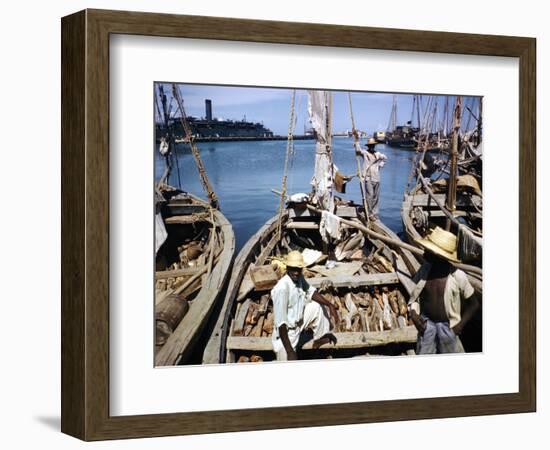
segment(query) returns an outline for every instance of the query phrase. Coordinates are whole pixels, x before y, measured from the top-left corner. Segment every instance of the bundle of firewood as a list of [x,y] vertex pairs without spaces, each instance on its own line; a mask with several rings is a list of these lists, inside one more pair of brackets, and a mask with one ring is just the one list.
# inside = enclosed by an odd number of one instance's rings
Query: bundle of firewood
[[[339,320],[332,332],[362,332],[381,331],[402,328],[409,325],[409,320],[407,303],[403,294],[399,288],[392,288],[375,286],[370,292],[356,292],[338,293],[334,288],[329,288],[322,293],[324,297],[336,306]],[[238,306],[231,335],[238,336],[265,337],[271,336],[273,332],[273,312],[269,294],[265,294],[256,300],[248,298]]]
[[409,323],[407,303],[401,291],[397,288],[390,289],[386,287],[374,287],[371,292],[348,292],[344,295],[325,291],[322,295],[335,305],[338,313],[339,320],[333,332],[361,332],[382,331],[405,327]]
[[273,333],[273,312],[269,294],[264,294],[257,300],[247,299],[239,305],[234,322],[233,331],[232,335],[239,336],[266,337]]

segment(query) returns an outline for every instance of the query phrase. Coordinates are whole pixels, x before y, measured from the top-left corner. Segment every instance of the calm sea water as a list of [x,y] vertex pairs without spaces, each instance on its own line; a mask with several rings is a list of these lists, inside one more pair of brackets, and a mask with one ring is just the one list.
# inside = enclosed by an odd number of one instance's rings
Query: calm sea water
[[[253,142],[219,142],[198,144],[203,162],[214,190],[220,199],[221,209],[233,226],[236,238],[237,253],[246,242],[267,220],[277,213],[279,199],[270,189],[281,189],[286,147],[286,141],[255,141]],[[414,156],[414,152],[401,150],[378,144],[377,150],[388,155],[388,160],[381,173],[380,218],[389,227],[399,235],[402,231],[400,212],[401,204]],[[312,139],[304,141],[295,141],[295,153],[287,182],[287,193],[310,192],[310,182],[314,167],[315,143]],[[193,157],[182,144],[177,150],[181,183],[181,188],[202,198],[206,198]],[[346,174],[356,174],[357,167],[352,138],[336,137],[334,141],[334,161],[340,171]],[[362,203],[358,178],[354,178],[347,186],[346,194],[337,194],[346,199],[351,199],[360,204]],[[155,158],[155,178],[160,178],[164,169],[164,160],[157,150]],[[174,170],[169,183],[178,187],[178,177]]]

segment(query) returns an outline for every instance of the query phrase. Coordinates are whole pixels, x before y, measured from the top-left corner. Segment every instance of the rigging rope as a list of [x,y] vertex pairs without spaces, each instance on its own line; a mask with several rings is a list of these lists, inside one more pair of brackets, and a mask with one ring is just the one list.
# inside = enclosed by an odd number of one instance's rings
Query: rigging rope
[[285,156],[282,184],[282,190],[279,203],[279,216],[277,228],[277,233],[278,239],[281,239],[282,233],[282,219],[287,190],[287,181],[289,161],[294,153],[293,136],[296,121],[295,116],[295,104],[296,90],[293,90],[291,98],[289,125],[287,139],[287,146]]
[[190,125],[189,125],[180,94],[179,89],[176,84],[172,84],[173,95],[177,103],[180,113],[180,120],[185,133],[191,147],[191,150],[195,160],[199,173],[200,179],[204,189],[206,192],[210,201],[210,205],[215,209],[219,209],[219,201],[209,181],[198,149],[195,144],[194,139]]

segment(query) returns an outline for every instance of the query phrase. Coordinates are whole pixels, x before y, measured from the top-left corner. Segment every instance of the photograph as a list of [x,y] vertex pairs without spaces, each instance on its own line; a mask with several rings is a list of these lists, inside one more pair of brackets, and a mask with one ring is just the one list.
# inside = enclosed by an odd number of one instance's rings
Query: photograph
[[155,235],[154,300],[154,366],[274,362],[483,352],[482,298],[483,198],[483,97],[461,93],[453,94],[326,90],[303,87],[268,87],[196,84],[158,81],[153,84],[154,180],[151,209]]

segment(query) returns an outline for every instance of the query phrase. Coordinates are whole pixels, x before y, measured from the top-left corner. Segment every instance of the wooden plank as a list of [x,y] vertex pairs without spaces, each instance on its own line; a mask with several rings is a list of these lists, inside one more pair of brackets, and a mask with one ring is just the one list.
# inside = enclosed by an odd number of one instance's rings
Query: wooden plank
[[[309,229],[318,230],[319,228],[319,224],[315,222],[307,221],[300,222],[296,221],[289,221],[285,226],[285,228],[290,229]],[[352,228],[356,228],[345,224],[341,224],[341,227],[345,229]]]
[[289,219],[292,219],[296,217],[318,217],[318,215],[317,214],[313,214],[306,208],[302,209],[292,208],[288,208]]
[[[335,216],[353,218],[357,217],[357,212],[356,208],[352,206],[341,205],[336,207],[336,211]],[[320,215],[307,209],[288,208],[290,220],[296,217],[319,217]]]
[[[349,349],[355,349],[373,347],[386,345],[394,343],[415,343],[417,339],[417,329],[413,326],[409,326],[402,328],[397,328],[392,330],[371,332],[358,332],[334,333],[338,343],[334,346],[328,343],[320,348]],[[227,342],[227,348],[233,350],[262,351],[271,351],[273,350],[271,337],[251,337],[229,336]],[[312,341],[308,341],[301,349],[308,350],[312,349]]]
[[245,319],[247,315],[251,301],[252,300],[248,299],[243,303],[241,304],[236,315],[235,319],[233,323],[232,333],[241,335],[244,329]]
[[188,268],[171,270],[159,271],[155,272],[155,279],[157,280],[162,279],[182,277],[195,275],[197,272],[201,271],[202,267],[192,267]]
[[172,216],[189,215],[195,213],[202,213],[207,211],[207,208],[203,205],[178,203],[174,203],[170,202],[167,206],[169,211]]
[[211,222],[207,215],[180,215],[178,216],[174,216],[168,217],[164,219],[165,224],[169,225],[176,224],[186,224],[202,222]]
[[369,286],[393,284],[399,283],[398,275],[394,272],[388,273],[372,274],[362,275],[331,277],[320,277],[308,278],[307,282],[314,287],[318,287],[323,283],[329,281],[336,287],[352,287]]
[[319,224],[315,222],[308,222],[310,221],[303,222],[299,222],[289,221],[285,226],[285,228],[290,229],[319,229]]
[[340,205],[336,207],[336,210],[335,215],[336,215],[340,217],[346,217],[348,218],[353,217],[353,218],[357,217],[357,212],[356,208],[352,206]]
[[[428,194],[417,194],[413,197],[412,206],[428,207],[437,208],[437,204],[432,200]],[[472,208],[471,200],[466,196],[459,196],[457,197],[456,204],[457,207]],[[474,203],[478,207],[482,207],[482,202],[481,197],[476,195],[472,195],[472,199]],[[446,198],[446,194],[435,194],[435,198],[442,203],[445,204]]]
[[[478,213],[471,213],[466,211],[460,210],[456,210],[452,212],[455,217],[472,217],[481,219],[482,215]],[[442,217],[446,217],[445,213],[442,211],[438,209],[432,210],[431,209],[426,211],[429,217],[435,217],[437,218]]]

